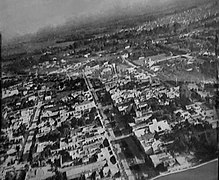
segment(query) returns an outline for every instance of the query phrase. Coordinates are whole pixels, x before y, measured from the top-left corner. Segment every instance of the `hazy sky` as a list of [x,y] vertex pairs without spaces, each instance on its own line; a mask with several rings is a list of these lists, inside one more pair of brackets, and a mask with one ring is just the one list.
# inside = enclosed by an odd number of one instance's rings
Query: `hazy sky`
[[96,14],[113,13],[110,11],[118,11],[122,8],[133,6],[133,4],[139,4],[141,3],[145,6],[160,2],[171,1],[173,0],[0,0],[0,30],[3,34],[3,36],[7,36],[22,35],[31,32],[36,32],[40,28],[50,25],[58,25],[63,24],[67,20],[71,19],[78,18],[85,15],[89,16],[92,14]]
[[[64,23],[66,19],[73,17],[91,10],[95,10],[95,4],[97,0],[0,0],[0,27],[2,32],[9,34],[24,34],[30,32],[34,32],[43,27],[49,25],[58,25]],[[92,4],[91,1],[95,1]]]

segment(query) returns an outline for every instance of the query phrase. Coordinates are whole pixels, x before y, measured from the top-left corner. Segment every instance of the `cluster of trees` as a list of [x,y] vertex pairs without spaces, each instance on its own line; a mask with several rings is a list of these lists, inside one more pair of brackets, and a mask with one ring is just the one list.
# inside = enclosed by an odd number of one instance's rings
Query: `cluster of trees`
[[54,142],[58,140],[56,139],[58,139],[62,136],[61,135],[60,131],[56,130],[55,130],[53,131],[52,131],[47,134],[43,136],[39,137],[39,142],[52,141]]
[[17,172],[9,171],[7,172],[5,176],[5,180],[25,180],[26,175],[26,171],[24,170],[22,170]]
[[83,114],[81,118],[76,118],[71,116],[69,119],[69,122],[70,126],[68,127],[75,128],[79,127],[90,124],[94,124],[98,126],[102,125],[101,124],[100,118],[98,117],[94,117],[97,115],[96,108],[92,108],[91,111],[85,114]]
[[121,144],[121,148],[123,153],[127,159],[134,158],[134,156],[131,151],[127,143],[123,140],[122,140],[120,144]]
[[60,153],[62,157],[62,161],[63,163],[66,162],[71,162],[72,161],[72,157],[70,155],[68,151],[64,150],[61,150],[63,151],[60,151]]
[[173,143],[171,148],[170,149],[176,152],[187,152],[191,151],[195,153],[195,157],[199,160],[201,160],[205,161],[216,157],[217,155],[217,130],[211,128],[209,124],[201,124],[195,125],[191,124],[187,121],[186,121],[182,124],[174,127],[173,129],[173,133],[165,136],[168,136],[163,138],[172,139],[174,139],[174,143]]
[[70,88],[70,90],[80,91],[81,90],[87,91],[87,87],[84,79],[82,78],[78,78],[76,79],[70,79],[70,81],[65,81],[65,86],[68,88],[66,89]]
[[30,73],[26,71],[26,69],[31,68],[33,66],[38,64],[38,61],[31,56],[27,58],[23,58],[19,60],[17,60],[12,63],[11,63],[8,65],[6,70],[9,72],[16,73],[14,74],[19,74],[24,75],[22,74],[26,74]]
[[103,106],[111,105],[113,102],[111,98],[111,96],[109,92],[105,90],[101,91],[98,91],[97,94],[99,100]]
[[216,76],[216,68],[214,67],[217,67],[216,62],[217,61],[210,62],[210,59],[207,60],[199,66],[200,68],[201,73],[205,75],[206,77],[210,77],[215,78]]
[[90,79],[90,83],[91,82],[94,89],[103,88],[104,86],[101,81],[102,80],[95,78],[96,79],[92,79],[94,78]]

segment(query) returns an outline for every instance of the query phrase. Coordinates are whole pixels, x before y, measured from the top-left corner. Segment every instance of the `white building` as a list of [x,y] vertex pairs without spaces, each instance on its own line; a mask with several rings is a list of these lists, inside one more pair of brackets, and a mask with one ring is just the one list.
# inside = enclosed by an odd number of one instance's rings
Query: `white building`
[[151,133],[152,133],[156,132],[154,131],[159,132],[167,130],[171,130],[171,129],[167,121],[166,120],[160,121],[155,120],[157,119],[152,119],[154,120],[150,123],[149,124],[149,129]]
[[151,77],[143,73],[138,73],[140,74],[135,75],[135,78],[138,80],[147,80],[151,82]]
[[16,89],[12,90],[3,90],[2,93],[2,97],[3,99],[7,97],[14,96],[12,95],[16,95],[20,92]]
[[93,108],[94,107],[96,107],[95,103],[93,102],[95,101],[86,101],[80,104],[76,105],[75,106],[75,110],[78,111],[82,111]]
[[133,119],[135,119],[135,123],[140,123],[148,120],[152,115],[152,114],[153,113],[149,112],[143,116],[140,116],[143,114],[139,112],[139,113],[136,112],[139,116],[135,118]]

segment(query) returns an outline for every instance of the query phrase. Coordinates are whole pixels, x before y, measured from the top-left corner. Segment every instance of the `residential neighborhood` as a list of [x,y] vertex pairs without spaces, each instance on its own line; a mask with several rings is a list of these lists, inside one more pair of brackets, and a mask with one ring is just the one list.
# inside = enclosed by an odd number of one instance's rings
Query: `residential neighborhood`
[[218,29],[219,5],[212,3],[207,6],[203,5],[186,9],[155,18],[135,27],[121,28],[117,31],[95,34],[91,37],[73,41],[60,42],[29,55],[21,58],[21,62],[4,65],[1,79],[2,83],[2,109],[0,155],[0,179],[7,180],[79,180],[83,179],[98,180],[122,180],[149,179],[185,170],[216,159],[218,155],[218,125],[219,121],[217,104],[218,98],[217,73],[214,69],[217,64],[218,58],[217,35],[211,35]]

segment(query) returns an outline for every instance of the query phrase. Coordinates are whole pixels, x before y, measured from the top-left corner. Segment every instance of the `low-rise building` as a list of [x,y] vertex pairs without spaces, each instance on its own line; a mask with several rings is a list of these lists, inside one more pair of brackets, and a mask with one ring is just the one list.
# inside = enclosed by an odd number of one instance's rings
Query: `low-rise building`
[[95,105],[94,101],[84,101],[86,102],[82,102],[81,104],[75,104],[75,111],[84,111],[90,109],[97,106]]
[[159,132],[166,131],[166,130],[169,131],[171,130],[170,126],[166,120],[158,121],[155,119],[154,118],[150,124],[149,122],[149,129],[151,133],[154,133],[155,131],[159,133]]

